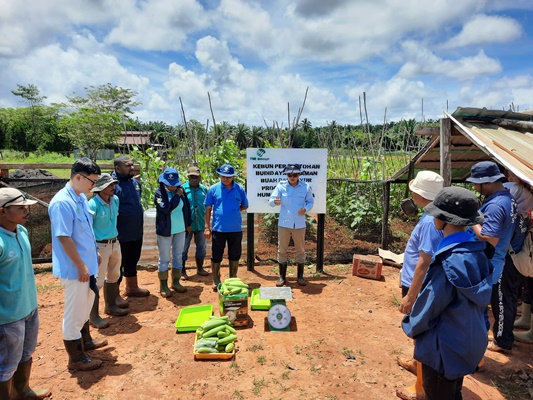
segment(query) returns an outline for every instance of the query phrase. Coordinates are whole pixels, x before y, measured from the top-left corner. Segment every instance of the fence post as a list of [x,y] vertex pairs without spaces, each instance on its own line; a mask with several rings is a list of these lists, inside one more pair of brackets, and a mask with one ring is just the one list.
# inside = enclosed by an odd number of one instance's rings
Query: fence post
[[254,227],[255,213],[247,213],[247,271],[254,271],[254,257],[255,259],[254,250],[255,240]]
[[316,273],[323,273],[324,245],[325,218],[325,214],[318,214],[317,227],[317,254]]
[[390,181],[384,181],[382,184],[382,200],[383,210],[381,244],[382,249],[387,250],[389,243],[389,232],[388,223],[390,207]]

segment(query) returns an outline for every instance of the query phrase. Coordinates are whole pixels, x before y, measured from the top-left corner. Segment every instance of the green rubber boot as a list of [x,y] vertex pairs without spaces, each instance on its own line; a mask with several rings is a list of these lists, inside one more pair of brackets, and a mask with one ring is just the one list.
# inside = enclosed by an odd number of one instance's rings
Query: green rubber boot
[[168,271],[158,272],[158,277],[160,281],[160,293],[161,297],[166,298],[171,297],[172,293],[168,286]]
[[236,278],[237,276],[239,265],[239,260],[235,260],[237,261],[229,261],[229,270],[230,278]]
[[182,271],[181,269],[172,269],[172,289],[173,289],[178,293],[185,293],[187,290],[180,282]]

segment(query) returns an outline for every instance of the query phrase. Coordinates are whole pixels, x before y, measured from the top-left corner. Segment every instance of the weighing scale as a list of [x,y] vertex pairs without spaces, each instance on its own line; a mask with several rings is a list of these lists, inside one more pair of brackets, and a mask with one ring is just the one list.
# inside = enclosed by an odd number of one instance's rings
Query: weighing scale
[[260,299],[264,300],[268,299],[271,300],[271,306],[268,312],[267,320],[270,331],[275,332],[281,332],[290,331],[291,314],[286,305],[286,300],[293,300],[292,291],[290,287],[260,287]]

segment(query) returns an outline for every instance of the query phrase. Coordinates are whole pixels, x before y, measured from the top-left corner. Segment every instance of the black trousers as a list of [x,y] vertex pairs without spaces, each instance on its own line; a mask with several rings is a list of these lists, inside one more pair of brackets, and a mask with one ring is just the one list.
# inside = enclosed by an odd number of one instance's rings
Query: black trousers
[[119,286],[123,277],[133,277],[137,276],[137,264],[140,258],[142,247],[143,240],[141,238],[140,240],[124,242],[120,242],[120,244],[122,259],[120,269],[120,277],[118,281]]
[[439,375],[434,369],[422,363],[423,386],[426,396],[426,400],[462,400],[462,395],[463,377],[452,380],[448,380],[443,376]]
[[502,274],[499,281],[493,285],[491,300],[491,306],[494,319],[493,330],[494,341],[500,347],[504,349],[511,350],[514,342],[513,327],[516,315],[519,289],[522,282],[521,274],[516,269],[509,254],[507,254]]
[[241,256],[242,250],[242,232],[224,232],[212,231],[212,262],[218,263],[222,261],[225,248],[227,242],[228,248],[228,261],[239,261]]

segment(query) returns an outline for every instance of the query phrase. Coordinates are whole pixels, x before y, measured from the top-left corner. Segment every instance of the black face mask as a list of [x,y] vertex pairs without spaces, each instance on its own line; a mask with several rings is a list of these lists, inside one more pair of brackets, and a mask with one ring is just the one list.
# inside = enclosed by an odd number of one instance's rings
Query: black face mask
[[413,217],[418,215],[418,208],[413,199],[412,198],[408,198],[401,201],[401,208],[404,213],[409,217]]

